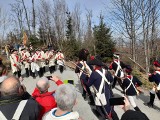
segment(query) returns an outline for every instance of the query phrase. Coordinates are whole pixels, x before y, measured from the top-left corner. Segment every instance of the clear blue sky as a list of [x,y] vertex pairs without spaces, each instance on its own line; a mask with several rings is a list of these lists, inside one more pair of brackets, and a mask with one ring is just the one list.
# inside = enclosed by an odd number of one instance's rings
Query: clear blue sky
[[[108,7],[105,8],[105,5],[109,6],[110,2],[109,1],[111,0],[66,0],[67,5],[68,5],[70,10],[72,10],[75,4],[78,3],[79,3],[81,8],[82,14],[83,16],[86,12],[86,9],[91,10],[92,10],[94,22],[97,22],[98,17],[100,12],[102,11],[102,13],[106,15],[107,14],[107,10],[106,10]],[[6,10],[4,11],[10,11],[10,5],[8,5],[15,2],[15,0],[0,0],[0,7],[3,7],[1,8]],[[29,7],[31,7],[31,0],[24,0],[26,5]],[[38,2],[41,0],[35,0],[35,3],[38,4]],[[45,0],[51,2],[54,0]]]
[[[76,3],[79,3],[80,4],[80,8],[82,13],[82,20],[85,20],[86,18],[86,9],[91,10],[92,10],[93,20],[92,18],[92,23],[94,24],[98,24],[99,22],[99,17],[98,19],[100,12],[105,15],[106,19],[105,19],[108,24],[107,15],[109,14],[108,10],[109,12],[109,6],[111,6],[110,1],[112,0],[65,0],[70,10],[72,11]],[[11,6],[9,5],[15,2],[15,0],[0,0],[0,7],[4,10],[6,11],[4,12],[10,12]],[[30,8],[32,4],[31,0],[24,0],[27,7]],[[35,6],[37,6],[40,1],[41,0],[35,0]],[[52,3],[53,3],[53,0],[45,0]]]

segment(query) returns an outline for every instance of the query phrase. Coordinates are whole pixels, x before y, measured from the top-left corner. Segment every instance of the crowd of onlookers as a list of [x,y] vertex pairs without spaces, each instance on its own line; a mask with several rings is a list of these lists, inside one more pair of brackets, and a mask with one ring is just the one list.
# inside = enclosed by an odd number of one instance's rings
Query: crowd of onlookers
[[[31,95],[27,92],[25,86],[21,83],[19,79],[13,76],[9,76],[7,70],[7,69],[4,64],[3,66],[2,59],[0,59],[0,120],[12,120],[10,119],[19,120],[71,120],[85,120],[85,116],[80,117],[78,112],[74,111],[73,110],[74,105],[76,105],[77,94],[74,86],[70,84],[63,84],[63,83],[58,76],[53,75],[50,79],[58,85],[57,89],[53,91],[49,92],[48,90],[50,86],[47,78],[43,77],[38,80],[36,84],[36,87]],[[126,103],[121,107],[123,108],[125,112],[122,116],[121,120],[148,120],[147,116],[143,113],[139,111],[135,111],[129,110],[129,105],[130,107],[128,100],[125,98],[124,102]]]

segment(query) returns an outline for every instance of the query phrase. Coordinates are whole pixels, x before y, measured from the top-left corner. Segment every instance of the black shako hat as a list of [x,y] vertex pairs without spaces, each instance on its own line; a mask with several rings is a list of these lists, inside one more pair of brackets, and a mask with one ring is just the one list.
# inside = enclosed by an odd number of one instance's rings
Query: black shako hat
[[101,66],[105,66],[102,61],[98,59],[93,56],[91,56],[89,61],[88,62],[89,65],[94,65]]
[[131,73],[132,71],[132,69],[130,65],[126,65],[125,67],[125,71],[128,73]]
[[83,48],[83,49],[80,50],[78,54],[79,61],[80,60],[88,61],[87,60],[87,56],[89,55],[89,51],[88,50]]

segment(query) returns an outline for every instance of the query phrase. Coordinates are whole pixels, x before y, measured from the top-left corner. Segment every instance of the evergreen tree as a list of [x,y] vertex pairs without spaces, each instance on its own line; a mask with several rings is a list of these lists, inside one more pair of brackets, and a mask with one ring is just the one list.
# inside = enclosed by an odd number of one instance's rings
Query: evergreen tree
[[66,35],[67,41],[65,41],[64,45],[65,45],[67,49],[66,50],[66,54],[69,58],[73,59],[77,52],[78,52],[78,47],[79,49],[78,44],[78,42],[77,42],[74,34],[72,22],[72,18],[69,11],[68,13],[67,11],[67,15],[66,26],[67,24]]
[[95,26],[94,25],[93,32],[94,30],[95,44],[96,54],[102,58],[103,58],[103,60],[107,58],[105,57],[111,57],[113,55],[113,51],[115,46],[115,44],[112,39],[111,35],[110,28],[108,28],[104,22],[103,17],[104,16],[100,15],[100,21],[99,25]]

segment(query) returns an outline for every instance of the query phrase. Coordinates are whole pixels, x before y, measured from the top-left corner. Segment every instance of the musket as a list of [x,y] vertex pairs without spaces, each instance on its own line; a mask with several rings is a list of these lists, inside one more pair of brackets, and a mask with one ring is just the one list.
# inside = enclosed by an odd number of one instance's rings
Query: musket
[[138,63],[129,57],[128,58],[137,65],[145,72],[146,72],[146,69],[144,68]]
[[[108,119],[109,120],[113,120],[109,115],[106,110],[103,104],[102,103],[101,99],[98,99],[100,103],[105,114]],[[71,61],[70,62],[72,63],[78,68],[84,72],[84,74],[89,75],[91,75],[86,71],[84,70],[75,63]],[[97,93],[95,88],[96,87],[92,86],[95,96],[98,98],[96,93]]]

